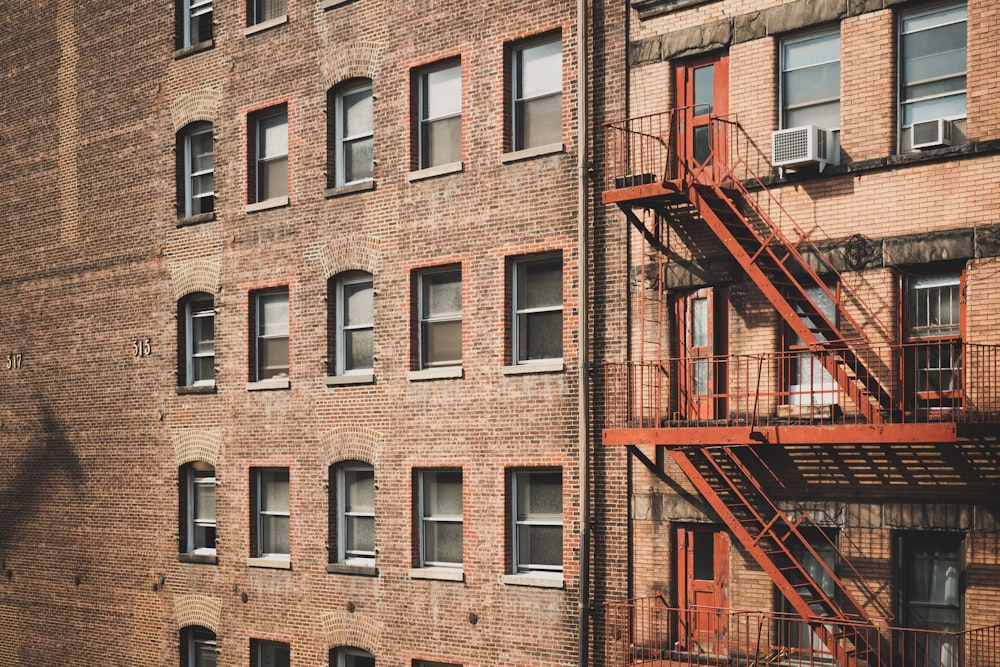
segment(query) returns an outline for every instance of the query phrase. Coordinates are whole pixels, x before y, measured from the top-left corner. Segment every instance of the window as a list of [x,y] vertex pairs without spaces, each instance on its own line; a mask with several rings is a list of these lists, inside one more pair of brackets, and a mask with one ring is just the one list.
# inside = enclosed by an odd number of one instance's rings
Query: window
[[420,368],[461,365],[462,355],[462,285],[460,268],[426,271],[419,274],[418,297],[419,326]]
[[512,48],[510,65],[512,88],[512,148],[516,151],[560,142],[562,134],[562,70],[561,37],[557,36],[543,41],[535,41]]
[[215,667],[218,652],[215,633],[203,627],[197,626],[190,626],[181,629],[181,642],[180,661],[181,667]]
[[961,274],[956,274],[911,277],[909,281],[907,322],[908,326],[907,367],[913,394],[909,401],[921,410],[928,411],[927,417],[934,412],[960,406],[962,384],[960,375],[962,362],[961,319]]
[[214,386],[215,382],[214,328],[214,300],[210,294],[198,293],[189,296],[182,300],[178,321],[181,325],[180,348],[182,363],[179,371],[180,386],[198,387]]
[[[836,382],[817,355],[813,353],[797,334],[788,327],[785,331],[787,345],[789,366],[788,383],[789,397],[787,402],[791,405],[830,405],[838,403],[838,388]],[[835,302],[825,290],[817,285],[803,288],[805,293],[823,316],[835,327],[838,323],[838,315]],[[824,333],[818,330],[811,318],[803,314],[800,307],[796,304],[796,311],[806,326],[813,330],[820,341],[826,341]],[[838,288],[835,284],[826,288],[836,297]],[[795,414],[804,415],[814,414],[809,411],[801,411]]]
[[352,272],[344,275],[335,281],[335,292],[332,300],[335,310],[335,347],[333,354],[336,375],[346,375],[370,373],[373,368],[373,307],[374,293],[372,277],[369,273]]
[[365,81],[344,86],[332,93],[332,101],[328,119],[332,124],[330,135],[332,145],[330,173],[334,175],[330,186],[337,187],[372,179],[373,175],[373,99],[371,81]]
[[787,128],[813,125],[830,130],[837,130],[840,126],[840,38],[838,30],[783,41],[781,48],[781,118],[782,128]]
[[261,24],[267,21],[278,19],[286,15],[286,5],[285,0],[251,0],[251,25]]
[[330,650],[329,663],[329,667],[375,667],[375,658],[371,654],[359,649],[351,648],[339,648]]
[[214,141],[212,124],[205,122],[197,122],[186,127],[180,134],[177,148],[179,161],[178,172],[180,179],[178,186],[178,217],[190,217],[214,212]]
[[255,556],[265,558],[287,558],[290,553],[289,528],[290,515],[289,492],[289,473],[287,469],[256,469],[253,478],[256,495],[256,501],[254,526],[256,534],[255,547]]
[[251,665],[254,667],[290,667],[290,646],[288,643],[255,639],[251,639]]
[[562,315],[563,305],[562,262],[561,257],[549,257],[538,259],[523,260],[515,262],[514,281],[513,343],[515,364],[523,364],[543,360],[561,359],[562,355],[562,338],[563,328]]
[[[838,554],[836,546],[838,535],[837,529],[821,529],[804,526],[799,528],[805,542],[794,541],[788,545],[794,558],[811,578],[818,588],[831,600],[836,599],[836,582],[834,578],[838,564]],[[811,652],[814,656],[823,656],[825,665],[833,656],[817,629],[806,622],[790,620],[798,616],[793,605],[779,592],[775,592],[778,603],[777,610],[783,615],[778,626],[781,645]],[[828,633],[836,632],[834,626],[824,626]]]
[[515,471],[513,480],[514,572],[561,572],[563,568],[562,537],[562,480],[560,471]]
[[204,462],[194,462],[181,467],[181,553],[214,556],[216,552],[216,480],[214,467]]
[[210,42],[213,37],[213,0],[179,0],[179,10],[181,26],[179,32],[180,42],[177,48],[185,48],[195,46],[205,42]]
[[[901,150],[909,150],[912,145],[912,123],[941,119],[964,121],[966,114],[966,75],[967,11],[965,3],[903,14],[900,21],[900,100]],[[954,123],[954,128],[964,136],[964,122]]]
[[905,664],[933,667],[955,667],[962,662],[961,647],[956,642],[956,637],[945,633],[961,632],[963,624],[964,587],[962,573],[963,540],[961,534],[938,532],[905,534],[900,537],[899,547],[902,608],[900,618],[903,627],[931,630],[921,640],[909,638],[905,643]]
[[418,128],[418,168],[423,169],[461,161],[462,145],[462,96],[461,67],[458,61],[449,62],[419,71],[417,77],[419,119]]
[[255,377],[256,381],[287,377],[289,372],[289,304],[287,288],[256,293],[254,301],[255,311],[254,329],[256,341],[255,349],[256,355],[256,364]]
[[461,567],[463,552],[463,527],[462,470],[439,470],[437,471],[422,471],[419,475],[419,513],[420,525],[421,567],[437,566],[450,567]]
[[255,188],[251,201],[258,202],[287,197],[288,191],[288,151],[287,110],[283,107],[279,110],[271,110],[255,116],[253,121],[255,153],[253,168]]
[[374,503],[374,472],[372,466],[361,462],[351,462],[336,466],[333,473],[331,488],[333,495],[331,499],[331,509],[335,508],[336,516],[335,534],[336,546],[330,550],[331,556],[335,554],[337,562],[373,567],[375,554],[374,529],[375,524]]

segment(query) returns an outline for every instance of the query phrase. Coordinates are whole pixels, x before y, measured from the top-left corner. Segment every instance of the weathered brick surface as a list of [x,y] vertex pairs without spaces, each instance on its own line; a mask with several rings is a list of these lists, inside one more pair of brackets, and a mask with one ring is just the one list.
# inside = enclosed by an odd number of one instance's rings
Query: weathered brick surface
[[[112,11],[98,3],[43,2],[12,8],[0,21],[5,76],[0,181],[5,198],[0,243],[0,349],[22,355],[23,365],[0,378],[0,515],[5,518],[0,550],[0,661],[7,665],[177,665],[179,628],[194,622],[217,630],[221,665],[247,665],[250,637],[288,641],[294,666],[325,664],[329,648],[349,644],[373,652],[380,665],[401,667],[417,656],[466,665],[572,665],[577,661],[582,518],[578,464],[579,285],[577,279],[578,28],[574,3],[533,0],[499,8],[442,2],[351,2],[323,11],[318,0],[288,1],[288,23],[246,37],[245,3],[215,2],[214,47],[174,58],[173,3],[140,2]],[[502,165],[507,108],[505,46],[539,34],[560,34],[563,48],[562,153]],[[562,253],[564,287],[564,372],[510,376],[508,260],[541,251]],[[523,467],[561,468],[564,500],[563,589],[504,585],[511,568],[508,473]],[[461,56],[463,79],[463,172],[410,184],[411,69],[453,53]],[[405,375],[413,367],[411,281],[414,268],[456,261],[463,265],[463,378],[416,383]],[[461,466],[464,474],[464,582],[411,580],[415,539],[413,474],[425,466]],[[344,460],[366,460],[375,466],[378,577],[326,573],[329,466]],[[371,78],[375,96],[375,190],[326,199],[327,90],[352,76]],[[328,279],[348,269],[372,272],[375,290],[375,384],[327,387]],[[292,570],[249,569],[251,470],[272,465],[290,468]],[[290,390],[248,393],[251,292],[280,285],[290,291]],[[249,116],[280,103],[288,106],[290,206],[247,214]],[[219,565],[177,562],[178,466],[196,459],[216,464]],[[216,216],[200,224],[175,225],[175,134],[199,119],[214,122]],[[215,295],[217,391],[205,394],[177,394],[177,301],[193,291]],[[600,77],[612,79],[605,104],[619,105],[622,71],[602,69]],[[617,222],[592,233],[617,254]],[[133,342],[149,338],[150,356],[133,356]]]

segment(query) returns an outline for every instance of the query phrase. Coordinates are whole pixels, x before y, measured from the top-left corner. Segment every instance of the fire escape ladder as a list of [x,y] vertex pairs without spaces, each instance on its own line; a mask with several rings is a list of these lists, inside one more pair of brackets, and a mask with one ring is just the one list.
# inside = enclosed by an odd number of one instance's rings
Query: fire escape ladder
[[[737,539],[767,574],[798,615],[806,621],[843,667],[858,667],[865,664],[875,667],[885,667],[878,656],[883,655],[878,633],[869,615],[801,533],[799,525],[803,518],[792,520],[770,499],[752,472],[741,460],[733,447],[670,449],[671,456]],[[825,593],[802,563],[802,554],[808,554],[823,568],[836,589],[832,595]]]
[[[805,238],[792,242],[785,238],[759,207],[755,209],[757,225],[745,216],[736,202],[743,198],[719,186],[694,183],[687,189],[688,196],[701,217],[775,308],[791,329],[855,404],[869,423],[881,423],[883,412],[891,409],[891,395],[870,365],[877,360],[874,355],[859,354],[855,347],[871,349],[871,343],[850,315],[798,250]],[[809,295],[809,289],[823,290],[837,310],[837,320],[849,323],[855,334],[849,337],[828,317]]]

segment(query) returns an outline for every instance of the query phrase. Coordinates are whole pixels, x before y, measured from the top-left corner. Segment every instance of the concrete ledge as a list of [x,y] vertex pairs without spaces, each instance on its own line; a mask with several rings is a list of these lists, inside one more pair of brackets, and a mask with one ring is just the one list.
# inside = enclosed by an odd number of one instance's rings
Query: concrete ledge
[[565,152],[565,147],[563,143],[556,143],[505,153],[501,155],[501,163],[506,164],[535,158],[543,156],[557,154]]
[[336,386],[353,385],[374,384],[375,378],[374,373],[360,373],[334,376],[327,376],[323,378],[323,383],[328,387]]
[[509,574],[503,576],[502,581],[505,585],[532,587],[540,588],[561,589],[564,587],[564,583],[561,572],[557,575],[549,575],[545,573],[536,573],[531,573]]
[[413,182],[464,171],[464,163],[460,161],[409,172],[406,177],[408,182]]
[[291,565],[290,558],[268,557],[253,557],[246,560],[248,567],[257,568],[275,569],[292,570]]
[[288,18],[287,14],[269,20],[246,27],[243,32],[244,36],[248,36],[259,33],[283,24],[288,23]]
[[178,553],[178,562],[201,564],[218,565],[218,558],[217,554],[199,553]]
[[213,221],[216,219],[216,215],[214,211],[209,212],[196,215],[177,218],[175,225],[178,227],[183,227]]
[[286,378],[278,378],[274,379],[271,379],[253,382],[248,382],[246,386],[247,391],[285,390],[290,388],[290,379]]
[[246,205],[246,212],[249,213],[257,212],[270,209],[283,207],[289,205],[289,198],[285,196],[272,198],[259,202],[250,203]]
[[432,368],[410,371],[406,374],[409,381],[418,381],[462,378],[464,371],[463,366],[451,366],[447,367]]
[[369,566],[363,565],[357,565],[346,563],[328,563],[326,566],[326,572],[330,574],[340,574],[357,576],[378,577],[378,571],[374,565]]
[[175,50],[173,54],[173,59],[179,59],[214,47],[214,39],[204,41]]
[[375,190],[375,182],[372,178],[367,180],[351,183],[331,188],[325,189],[324,196],[329,199],[344,196],[358,192],[371,191]]
[[464,582],[464,571],[460,568],[432,567],[427,567],[423,568],[411,568],[408,576],[412,579],[419,579],[449,581]]
[[214,383],[210,385],[182,386],[177,386],[176,391],[177,395],[188,395],[209,394],[213,394],[217,392],[217,388]]
[[355,0],[324,0],[321,4],[321,10],[327,10],[339,6],[348,4]]
[[538,373],[549,373],[562,372],[564,369],[564,363],[562,359],[533,362],[528,362],[510,366],[504,366],[501,371],[504,376],[520,375]]

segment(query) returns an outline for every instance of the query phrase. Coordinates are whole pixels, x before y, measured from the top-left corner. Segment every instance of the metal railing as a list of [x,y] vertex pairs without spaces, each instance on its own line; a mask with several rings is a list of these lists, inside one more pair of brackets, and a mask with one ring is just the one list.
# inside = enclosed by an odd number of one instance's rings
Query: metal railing
[[[808,621],[796,615],[761,611],[740,611],[710,607],[670,608],[661,596],[605,603],[606,667],[630,667],[640,665],[679,667],[710,665],[742,666],[847,667],[834,656],[848,656],[852,667],[995,667],[1000,664],[1000,624],[955,631],[941,631],[883,626],[859,623],[832,623],[819,618]],[[835,651],[824,643],[832,638],[841,643],[844,650]]]
[[[604,364],[605,429],[677,428],[732,426],[866,424],[863,412],[854,404],[847,389],[836,382],[828,371],[835,351],[807,350],[744,355],[672,358],[648,362],[609,362]],[[885,386],[890,395],[892,408],[883,413],[883,423],[900,424],[944,421],[965,424],[1000,424],[1000,346],[952,341],[939,341],[886,346],[855,351],[865,368],[879,368],[881,377],[892,379]]]

